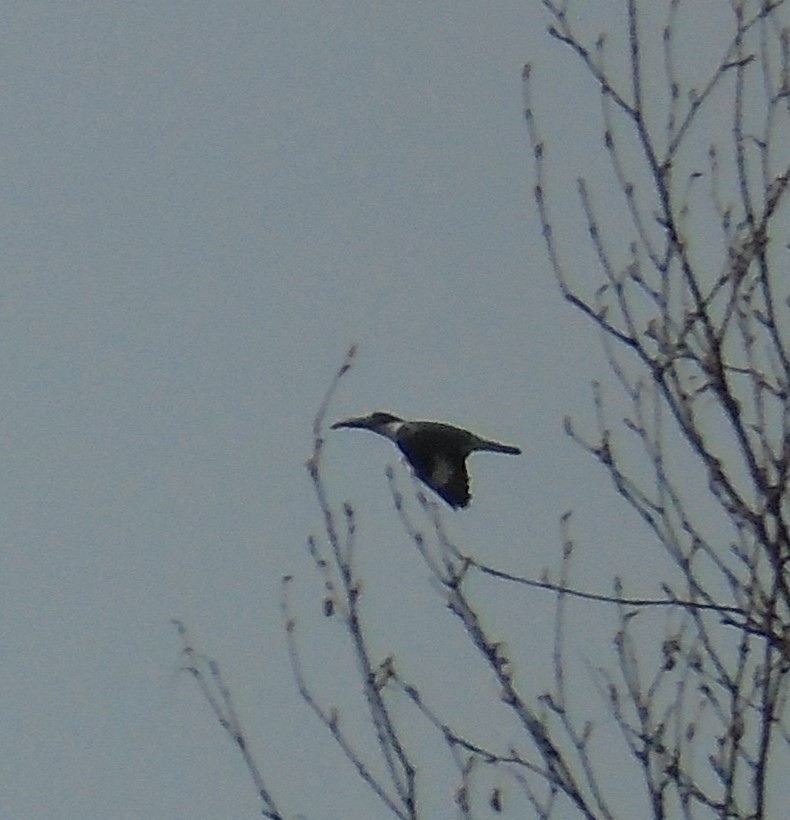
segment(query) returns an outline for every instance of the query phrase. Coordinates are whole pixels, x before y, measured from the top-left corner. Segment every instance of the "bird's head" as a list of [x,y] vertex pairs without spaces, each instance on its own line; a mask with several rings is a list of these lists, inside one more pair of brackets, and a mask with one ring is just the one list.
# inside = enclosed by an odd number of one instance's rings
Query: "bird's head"
[[334,423],[330,429],[348,428],[359,429],[367,429],[385,436],[389,438],[393,436],[404,421],[398,417],[388,412],[377,411],[366,416],[358,417],[354,417]]

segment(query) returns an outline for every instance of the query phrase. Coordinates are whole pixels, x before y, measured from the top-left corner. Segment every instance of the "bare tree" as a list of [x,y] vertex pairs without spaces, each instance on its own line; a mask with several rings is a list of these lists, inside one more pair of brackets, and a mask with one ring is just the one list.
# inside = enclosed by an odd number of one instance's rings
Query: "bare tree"
[[[787,187],[790,182],[790,31],[785,0],[726,3],[731,26],[718,61],[707,74],[691,79],[676,68],[691,0],[666,2],[662,31],[646,29],[642,14],[658,4],[625,0],[626,45],[576,31],[570,4],[542,0],[551,20],[550,34],[585,70],[600,101],[602,143],[612,189],[619,193],[626,218],[613,225],[599,204],[600,190],[586,178],[577,179],[578,200],[589,247],[581,274],[564,260],[561,226],[552,216],[551,140],[544,144],[532,100],[533,71],[525,67],[526,116],[536,175],[535,195],[548,254],[563,295],[599,332],[616,388],[593,385],[593,426],[566,421],[566,432],[599,462],[621,496],[649,528],[668,561],[658,598],[629,597],[629,578],[615,578],[611,594],[572,584],[573,535],[570,515],[562,517],[563,556],[555,577],[526,578],[483,563],[454,544],[434,503],[420,494],[419,526],[391,476],[393,498],[406,533],[429,571],[434,587],[497,682],[497,694],[521,740],[498,749],[461,731],[458,716],[440,714],[390,655],[377,657],[367,636],[355,555],[357,518],[349,504],[335,510],[324,487],[322,457],[324,418],[332,393],[353,362],[351,350],[315,418],[313,454],[308,465],[324,520],[324,537],[309,540],[309,552],[321,578],[324,616],[341,621],[358,667],[361,697],[377,742],[373,757],[356,746],[337,711],[325,705],[303,669],[304,650],[285,578],[282,609],[291,660],[301,696],[336,740],[342,753],[389,813],[398,818],[422,817],[420,796],[426,788],[425,751],[409,741],[408,722],[418,715],[434,729],[455,768],[454,809],[462,818],[516,811],[514,816],[612,818],[625,816],[596,742],[599,720],[578,713],[569,681],[570,601],[608,607],[616,617],[613,658],[586,671],[617,729],[643,793],[642,817],[778,818],[786,808],[790,739],[787,702],[790,673],[790,501],[790,278],[788,271]],[[508,637],[491,634],[482,603],[468,592],[472,579],[481,577],[528,595],[546,589],[556,600],[552,684],[538,690],[516,674]],[[220,678],[226,706],[214,699],[215,713],[242,749],[269,817],[281,817],[247,749]],[[185,637],[188,667],[203,682],[219,672],[203,673]],[[655,630],[656,613],[670,614]]]
[[[663,89],[647,57],[638,2],[628,0],[627,79],[619,83],[607,66],[606,39],[587,45],[572,27],[566,8],[545,0],[554,22],[550,34],[577,54],[600,93],[603,143],[630,222],[613,230],[602,229],[594,193],[583,177],[578,180],[578,193],[598,274],[575,278],[561,259],[546,194],[545,157],[529,98],[529,69],[525,71],[528,122],[537,169],[536,197],[549,256],[564,296],[601,331],[609,362],[629,409],[621,423],[611,421],[601,389],[595,389],[596,432],[585,440],[568,421],[567,432],[599,460],[623,498],[640,514],[680,572],[681,583],[664,583],[665,598],[684,610],[676,632],[665,637],[662,661],[648,669],[632,637],[633,606],[621,606],[621,627],[616,637],[619,672],[606,674],[606,694],[629,749],[642,768],[653,816],[692,816],[699,807],[725,817],[765,817],[788,767],[787,695],[790,627],[788,467],[790,463],[790,333],[787,266],[788,222],[779,220],[790,180],[790,71],[786,3],[731,2],[731,33],[717,66],[694,84],[678,76],[676,44],[684,22],[684,4],[671,1],[663,31]],[[678,442],[693,456],[701,482],[690,488],[680,475],[688,460],[678,456]],[[622,454],[635,445],[643,452],[642,470],[631,469]],[[698,154],[699,133],[711,134],[706,156]],[[700,513],[706,489],[715,514]],[[713,245],[707,225],[719,228]]]

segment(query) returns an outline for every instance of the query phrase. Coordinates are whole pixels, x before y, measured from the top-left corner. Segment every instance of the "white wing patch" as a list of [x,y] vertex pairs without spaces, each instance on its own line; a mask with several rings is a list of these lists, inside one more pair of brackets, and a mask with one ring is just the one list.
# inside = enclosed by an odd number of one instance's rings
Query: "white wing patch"
[[453,476],[453,468],[451,462],[440,456],[436,456],[432,472],[430,477],[432,482],[439,487],[443,487],[447,485]]

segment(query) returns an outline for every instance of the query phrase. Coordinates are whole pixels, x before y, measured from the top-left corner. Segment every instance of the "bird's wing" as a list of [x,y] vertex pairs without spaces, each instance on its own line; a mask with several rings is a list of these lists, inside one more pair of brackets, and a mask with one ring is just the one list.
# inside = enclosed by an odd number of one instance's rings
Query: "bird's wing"
[[449,504],[453,507],[465,507],[469,502],[470,498],[468,474],[464,462],[454,464],[440,455],[433,460],[434,462],[430,480],[423,479],[430,486]]
[[469,480],[463,459],[450,458],[442,450],[435,447],[435,440],[428,436],[412,435],[408,442],[399,439],[398,445],[411,465],[416,476],[432,489],[452,507],[457,508],[466,506],[470,501]]

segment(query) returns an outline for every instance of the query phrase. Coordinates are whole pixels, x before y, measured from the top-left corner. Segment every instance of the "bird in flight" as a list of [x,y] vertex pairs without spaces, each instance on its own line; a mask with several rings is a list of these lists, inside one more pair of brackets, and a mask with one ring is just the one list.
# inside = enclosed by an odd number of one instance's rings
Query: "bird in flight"
[[483,438],[469,431],[447,424],[430,421],[406,421],[387,412],[378,411],[367,416],[351,418],[333,424],[332,429],[347,428],[366,429],[392,440],[407,459],[415,475],[454,508],[465,508],[470,502],[469,478],[465,462],[467,456],[476,451],[485,451],[517,455],[522,452],[519,448]]

